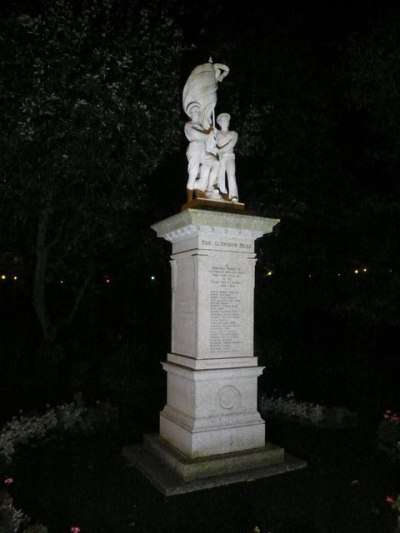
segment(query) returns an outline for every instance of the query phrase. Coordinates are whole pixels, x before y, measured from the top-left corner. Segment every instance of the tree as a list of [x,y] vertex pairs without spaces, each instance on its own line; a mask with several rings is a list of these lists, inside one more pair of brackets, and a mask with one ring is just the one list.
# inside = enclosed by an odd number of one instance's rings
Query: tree
[[399,262],[400,248],[400,233],[398,221],[400,213],[400,183],[398,177],[398,163],[400,156],[400,130],[398,125],[400,118],[399,89],[400,71],[399,7],[390,3],[380,16],[362,32],[354,33],[348,39],[338,77],[338,85],[342,88],[343,116],[340,148],[343,160],[352,178],[352,192],[346,216],[349,229],[347,253],[369,268],[369,274],[361,285],[355,284],[343,306],[346,311],[357,315],[366,322],[373,323],[400,324],[399,294],[400,290]]
[[[99,0],[78,5],[70,0],[44,1],[37,12],[14,11],[1,21],[0,92],[2,107],[1,151],[3,172],[0,183],[0,201],[2,242],[0,260],[9,257],[10,251],[24,263],[24,288],[29,292],[46,343],[53,342],[62,326],[71,322],[94,275],[104,257],[112,258],[127,239],[133,222],[150,205],[145,181],[179,146],[180,91],[179,67],[183,44],[180,32],[156,0],[143,4],[139,2],[121,3],[116,0]],[[65,279],[61,294],[57,292]]]
[[[267,269],[278,270],[284,278],[275,299],[278,306],[291,308],[289,301],[341,315],[370,324],[396,324],[400,321],[398,264],[400,235],[398,230],[399,198],[398,162],[400,141],[398,84],[400,73],[399,7],[369,26],[362,20],[363,31],[330,43],[329,54],[319,52],[307,35],[301,9],[293,7],[292,18],[286,10],[283,18],[274,7],[267,14],[250,12],[239,6],[240,15],[225,11],[226,22],[222,31],[215,31],[221,24],[222,16],[203,32],[202,39],[218,51],[218,57],[230,64],[231,72],[220,91],[219,107],[232,112],[233,127],[238,130],[237,161],[239,190],[250,208],[282,220],[274,236],[266,239],[261,250]],[[354,272],[357,268],[363,274],[356,279]],[[310,272],[314,281],[312,285],[307,282]]]

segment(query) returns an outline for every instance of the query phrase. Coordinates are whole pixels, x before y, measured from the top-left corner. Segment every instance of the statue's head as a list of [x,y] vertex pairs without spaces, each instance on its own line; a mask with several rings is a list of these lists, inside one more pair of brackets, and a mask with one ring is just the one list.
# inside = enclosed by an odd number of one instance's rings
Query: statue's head
[[193,103],[188,106],[187,113],[190,118],[194,121],[196,121],[199,119],[200,115],[200,107],[197,103]]
[[218,115],[216,119],[217,124],[222,127],[223,122],[224,123],[229,125],[230,120],[231,116],[227,113],[222,113]]

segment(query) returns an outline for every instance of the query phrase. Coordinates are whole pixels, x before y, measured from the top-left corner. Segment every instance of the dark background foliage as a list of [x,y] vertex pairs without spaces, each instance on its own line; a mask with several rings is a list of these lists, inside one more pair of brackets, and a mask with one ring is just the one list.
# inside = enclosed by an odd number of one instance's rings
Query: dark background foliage
[[0,190],[0,271],[8,277],[0,283],[1,310],[0,389],[5,417],[20,404],[61,399],[81,389],[91,396],[106,396],[156,412],[163,399],[163,377],[159,363],[169,348],[170,312],[169,245],[156,239],[150,225],[179,211],[184,199],[186,175],[184,115],[180,107],[181,91],[189,71],[211,57],[230,66],[231,72],[219,89],[217,110],[232,114],[232,128],[238,131],[237,170],[240,196],[250,212],[282,219],[276,231],[258,242],[255,324],[257,354],[268,369],[262,379],[262,389],[296,390],[301,397],[314,401],[347,404],[370,415],[377,415],[384,405],[397,402],[395,372],[399,370],[399,207],[399,131],[400,12],[396,2],[269,2],[203,2],[98,0],[94,2],[11,2],[2,7],[0,38],[1,163]]

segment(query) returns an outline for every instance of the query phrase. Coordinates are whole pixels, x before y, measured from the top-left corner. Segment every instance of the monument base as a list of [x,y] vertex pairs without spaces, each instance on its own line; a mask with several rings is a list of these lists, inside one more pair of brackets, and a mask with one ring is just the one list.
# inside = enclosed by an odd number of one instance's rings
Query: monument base
[[223,211],[232,213],[236,213],[245,210],[245,204],[240,202],[235,202],[227,201],[223,199],[196,198],[182,205],[181,211],[191,208],[199,208],[207,210],[212,210]]
[[297,470],[306,467],[306,462],[284,453],[283,449],[268,443],[263,447],[240,452],[205,457],[192,460],[170,445],[157,434],[144,435],[144,441],[143,445],[128,446],[123,448],[122,453],[129,464],[137,468],[150,482],[157,489],[166,496],[182,494],[240,482],[247,482]]

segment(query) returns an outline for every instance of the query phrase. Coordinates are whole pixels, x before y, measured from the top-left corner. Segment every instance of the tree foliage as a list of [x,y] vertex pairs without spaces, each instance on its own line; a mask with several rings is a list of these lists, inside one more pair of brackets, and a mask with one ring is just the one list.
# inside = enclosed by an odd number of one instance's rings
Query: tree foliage
[[[11,254],[24,261],[26,288],[30,292],[46,340],[53,340],[60,325],[71,320],[94,272],[105,255],[112,256],[127,239],[131,219],[150,205],[145,181],[179,145],[179,65],[183,47],[181,35],[174,22],[156,1],[142,5],[138,2],[124,3],[113,0],[99,0],[78,5],[70,0],[47,1],[35,12],[14,11],[1,22],[0,91],[2,106],[1,148],[3,172],[0,183],[0,205],[3,260]],[[47,290],[63,278],[67,279],[70,290],[64,294],[61,306],[46,299]]]
[[[214,49],[218,58],[231,66],[231,72],[219,90],[219,106],[232,113],[232,127],[238,131],[237,160],[239,190],[248,207],[266,215],[281,218],[281,223],[274,235],[265,240],[260,249],[260,256],[266,269],[281,273],[281,278],[272,297],[279,309],[291,309],[290,300],[300,307],[319,308],[368,323],[396,324],[400,321],[398,261],[400,236],[398,232],[399,196],[398,168],[400,139],[398,89],[400,58],[399,24],[398,7],[368,25],[363,21],[362,30],[325,43],[318,37],[318,49],[306,32],[307,21],[301,8],[293,8],[291,15],[272,6],[264,13],[249,12],[242,6],[229,10],[225,4],[225,10],[217,21],[208,20],[198,40]],[[355,269],[362,273],[365,267],[368,273],[357,278]],[[223,17],[227,22],[220,28]]]

